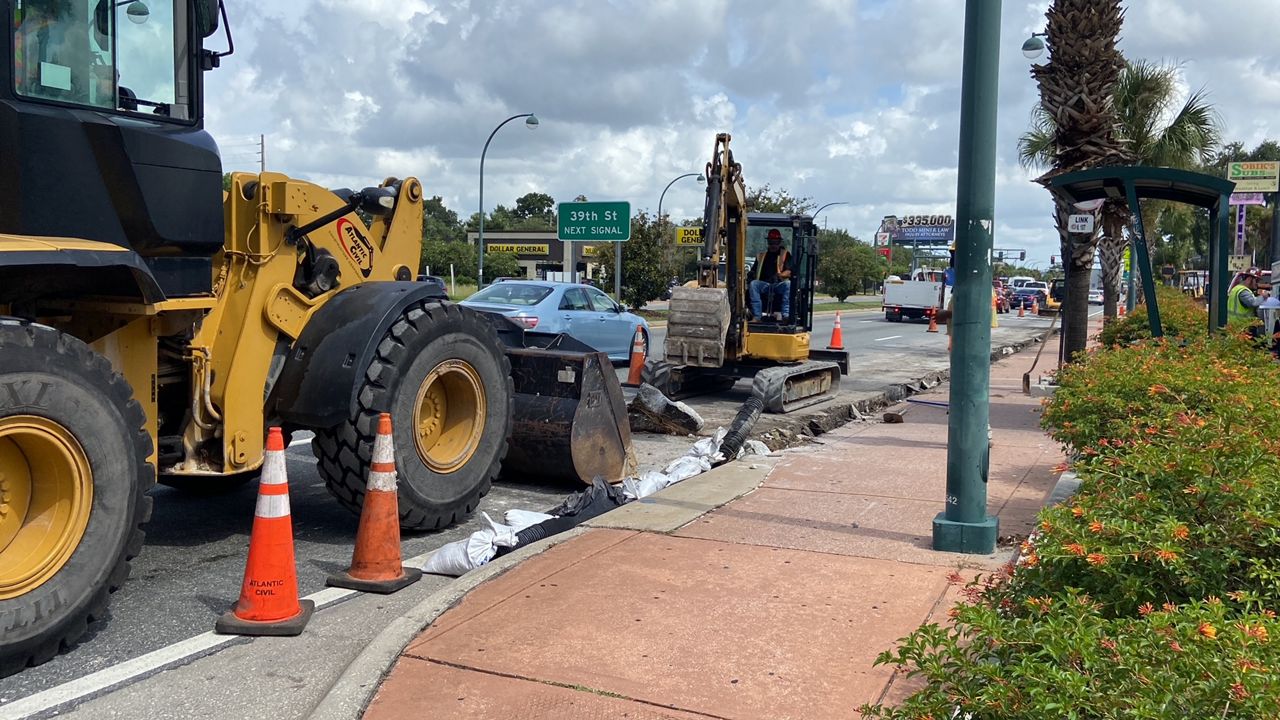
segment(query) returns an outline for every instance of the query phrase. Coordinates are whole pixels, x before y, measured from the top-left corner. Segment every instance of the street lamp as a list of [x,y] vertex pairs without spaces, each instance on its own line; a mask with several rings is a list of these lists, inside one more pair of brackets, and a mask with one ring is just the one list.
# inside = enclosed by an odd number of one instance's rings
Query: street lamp
[[536,129],[539,125],[539,121],[533,113],[525,113],[511,116],[497,125],[491,133],[486,142],[482,151],[480,166],[479,193],[479,205],[480,213],[478,242],[479,250],[479,260],[477,284],[477,289],[483,287],[484,256],[485,254],[484,235],[483,175],[485,158],[489,144],[498,131],[507,123],[518,118],[526,118],[525,125],[530,130]]
[[1043,52],[1045,48],[1045,42],[1040,38],[1047,37],[1047,33],[1037,33],[1033,32],[1029,38],[1022,44],[1022,52],[1024,56],[1029,59],[1033,59],[1039,57]]
[[839,201],[837,202],[828,203],[818,208],[818,210],[813,213],[813,219],[816,225],[817,218],[826,208],[837,205],[844,205],[850,203],[846,201]]
[[[677,181],[684,178],[696,176],[697,182],[701,184],[706,182],[706,177],[701,173],[686,173],[676,177],[669,182],[660,195],[656,218],[659,228],[660,238],[663,234],[662,207],[666,192]],[[615,256],[615,294],[620,293],[621,261],[621,249],[619,249]]]
[[662,219],[662,208],[663,200],[668,189],[677,181],[684,178],[696,176],[698,184],[705,183],[706,179],[704,175],[700,173],[687,173],[678,176],[669,182],[660,195],[660,199],[658,204],[657,217],[658,222],[661,223]]

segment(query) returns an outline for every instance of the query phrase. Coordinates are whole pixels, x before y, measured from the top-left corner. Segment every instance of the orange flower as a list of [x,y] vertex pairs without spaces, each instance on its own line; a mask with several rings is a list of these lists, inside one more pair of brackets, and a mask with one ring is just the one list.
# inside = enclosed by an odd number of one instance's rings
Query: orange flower
[[1174,538],[1181,540],[1186,540],[1189,536],[1189,529],[1184,525],[1179,525],[1174,528],[1172,533]]
[[1170,648],[1175,652],[1182,652],[1183,650],[1179,643],[1175,641],[1171,641],[1169,644]]
[[1026,566],[1032,568],[1036,567],[1039,563],[1039,557],[1034,551],[1024,557],[1024,562]]
[[1193,495],[1198,494],[1202,491],[1195,485],[1191,485],[1184,489],[1182,493]]
[[1169,389],[1165,385],[1161,384],[1152,384],[1148,390],[1149,394],[1153,396],[1164,393],[1168,393]]
[[1107,560],[1106,556],[1100,553],[1092,553],[1087,556],[1087,562],[1092,565],[1099,566],[1106,564]]
[[1176,611],[1177,607],[1175,604],[1167,602],[1162,604],[1162,611],[1170,613]]
[[1231,685],[1230,691],[1233,697],[1238,700],[1242,700],[1248,697],[1249,693],[1241,683],[1235,683]]
[[1114,651],[1117,647],[1116,642],[1108,638],[1104,638],[1100,641],[1100,645],[1107,650]]
[[1097,520],[1093,520],[1089,526],[1089,530],[1094,533],[1101,533],[1104,528],[1103,524]]
[[1041,520],[1040,526],[1041,530],[1045,532],[1050,532],[1053,528],[1052,523],[1047,519]]
[[1064,550],[1069,553],[1079,556],[1084,556],[1086,552],[1085,548],[1081,545],[1077,543],[1074,543],[1064,546]]
[[1266,627],[1262,625],[1255,625],[1247,627],[1245,634],[1249,637],[1263,643],[1268,642],[1269,638],[1269,633]]
[[1050,470],[1055,473],[1061,473],[1066,471],[1070,469],[1070,465],[1066,462],[1062,462],[1055,465]]
[[1217,633],[1217,629],[1211,624],[1206,622],[1199,625],[1197,629],[1198,633],[1203,636],[1210,639],[1216,639]]
[[1145,617],[1151,614],[1154,610],[1154,606],[1149,602],[1146,602],[1139,606],[1138,611],[1141,616]]
[[1082,517],[1084,513],[1083,509],[1078,506],[1074,506],[1071,510],[1073,516],[1077,518]]
[[1171,551],[1160,549],[1155,554],[1158,559],[1165,562],[1171,562],[1177,559],[1178,555]]

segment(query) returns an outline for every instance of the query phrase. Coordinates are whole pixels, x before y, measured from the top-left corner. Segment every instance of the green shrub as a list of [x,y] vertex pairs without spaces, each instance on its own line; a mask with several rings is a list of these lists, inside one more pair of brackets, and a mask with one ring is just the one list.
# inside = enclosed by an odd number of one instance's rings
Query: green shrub
[[860,708],[864,717],[891,720],[971,718],[984,720],[1117,719],[1274,719],[1280,711],[1280,624],[1272,612],[1240,613],[1216,600],[1147,611],[1135,618],[1106,618],[1088,595],[1070,593],[1057,597],[1027,597],[1017,615],[987,603],[963,604],[953,609],[953,626],[927,625],[878,658],[878,663],[893,664],[928,683],[894,709],[872,704]]
[[930,684],[895,708],[864,706],[864,716],[888,719],[971,718],[1280,718],[1280,640],[1274,610],[1280,607],[1280,443],[1274,429],[1280,426],[1280,369],[1238,331],[1214,335],[1188,330],[1182,336],[1160,341],[1117,333],[1128,340],[1094,352],[1059,374],[1059,386],[1041,418],[1050,434],[1072,450],[1081,488],[1068,503],[1040,511],[1038,530],[1023,545],[1019,565],[965,589],[969,601],[952,610],[953,627],[923,626],[878,660],[923,676]]
[[[1189,296],[1174,289],[1159,284],[1156,288],[1157,302],[1161,317],[1161,324],[1165,337],[1203,338],[1207,335],[1208,317],[1206,308]],[[1146,304],[1141,304],[1131,313],[1122,318],[1115,318],[1106,323],[1099,336],[1100,344],[1109,347],[1129,344],[1151,337]]]

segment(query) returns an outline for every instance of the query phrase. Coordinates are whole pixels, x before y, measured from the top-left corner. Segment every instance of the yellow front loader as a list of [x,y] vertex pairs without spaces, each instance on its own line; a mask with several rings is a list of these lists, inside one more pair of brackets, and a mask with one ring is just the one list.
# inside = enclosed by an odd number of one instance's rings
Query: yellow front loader
[[[508,321],[444,301],[438,286],[414,282],[421,252],[423,187],[416,178],[390,179],[361,191],[333,190],[275,173],[233,173],[225,190],[217,146],[202,126],[203,74],[227,55],[203,47],[227,16],[219,0],[149,0],[146,33],[122,18],[132,3],[104,0],[96,4],[27,2],[17,8],[0,38],[0,54],[17,58],[0,90],[0,133],[7,143],[0,169],[0,642],[0,675],[42,662],[77,641],[127,576],[130,558],[141,550],[155,481],[204,492],[252,480],[261,464],[267,427],[312,431],[320,475],[337,500],[359,511],[378,413],[393,414],[402,526],[414,529],[442,528],[471,513],[498,473],[510,446],[557,474],[589,481],[597,474],[616,481],[634,467],[620,387],[606,356],[565,337],[535,337]],[[116,56],[139,51],[153,62],[140,80],[112,67]],[[86,44],[56,56],[72,65],[49,67],[48,38]],[[173,53],[146,53],[157,33],[173,39]],[[130,85],[168,73],[171,83]]]

